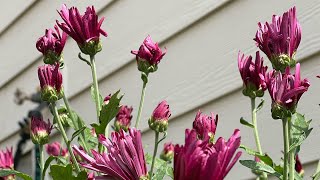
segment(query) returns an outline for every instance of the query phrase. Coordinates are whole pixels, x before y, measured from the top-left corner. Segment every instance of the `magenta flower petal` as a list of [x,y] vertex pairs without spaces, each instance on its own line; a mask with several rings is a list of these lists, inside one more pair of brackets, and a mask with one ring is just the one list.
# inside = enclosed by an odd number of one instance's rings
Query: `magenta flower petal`
[[147,171],[141,139],[141,134],[139,130],[129,128],[127,133],[122,130],[119,132],[113,132],[110,139],[108,139],[103,135],[99,135],[98,139],[100,143],[106,147],[108,151],[105,153],[99,153],[93,150],[92,151],[94,158],[90,157],[86,153],[75,146],[73,148],[86,162],[82,163],[81,165],[86,168],[90,169],[94,171],[102,173],[101,177],[113,179],[132,180],[139,180],[139,179],[147,176]]

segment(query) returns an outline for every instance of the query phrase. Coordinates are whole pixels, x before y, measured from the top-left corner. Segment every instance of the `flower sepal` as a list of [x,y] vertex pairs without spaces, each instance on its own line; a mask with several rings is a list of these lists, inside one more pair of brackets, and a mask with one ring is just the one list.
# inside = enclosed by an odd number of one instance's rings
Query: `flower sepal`
[[275,103],[273,103],[272,106],[271,111],[273,120],[274,119],[284,119],[289,118],[291,117],[294,112],[295,114],[295,108],[294,108],[290,110],[287,109],[279,104]]
[[46,64],[54,65],[56,63],[63,64],[63,55],[61,54],[57,54],[57,53],[53,51],[49,51],[44,55],[43,60],[43,62]]
[[168,121],[164,119],[165,120],[158,120],[151,117],[148,121],[148,122],[150,129],[151,129],[157,132],[165,132],[167,130],[168,126]]
[[102,50],[102,45],[99,39],[97,40],[91,40],[83,44],[84,45],[79,45],[79,47],[82,53],[86,54],[87,55],[93,56]]
[[44,86],[46,87],[42,88],[41,93],[41,98],[42,100],[50,103],[55,102],[62,98],[63,96],[63,88],[59,91],[61,92],[57,92],[56,89],[50,86]]
[[152,73],[157,71],[158,67],[157,64],[153,64],[153,65],[151,64],[147,61],[143,59],[138,58],[137,61],[138,70],[145,73],[146,74]]
[[247,85],[244,85],[243,88],[242,92],[244,96],[247,96],[251,98],[262,97],[264,96],[264,90],[261,88],[257,89],[255,85],[249,82],[248,81]]
[[282,54],[278,56],[277,55],[273,55],[271,59],[271,62],[274,69],[279,71],[284,72],[287,67],[293,67],[295,66],[297,62],[292,58],[291,59],[288,55],[284,54]]

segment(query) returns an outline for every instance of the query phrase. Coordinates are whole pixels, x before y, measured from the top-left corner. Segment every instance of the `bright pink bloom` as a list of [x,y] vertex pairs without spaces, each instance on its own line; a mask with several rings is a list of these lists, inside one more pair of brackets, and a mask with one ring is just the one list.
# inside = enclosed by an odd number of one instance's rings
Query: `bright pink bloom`
[[62,98],[63,93],[62,88],[62,82],[63,80],[62,75],[59,68],[59,64],[58,63],[54,65],[43,65],[38,67],[38,77],[40,82],[41,92],[41,97],[43,101],[54,102]]
[[148,122],[149,123],[149,127],[154,130],[158,132],[163,132],[167,130],[168,125],[168,121],[171,115],[171,113],[167,101],[163,100],[163,101],[159,103],[157,107],[155,108],[151,117]]
[[67,36],[68,35],[64,32],[63,31],[61,35],[59,28],[56,24],[54,27],[54,31],[53,29],[47,29],[46,28],[45,35],[39,38],[36,44],[36,48],[45,56],[45,63],[48,64],[52,64],[60,61],[62,52],[66,42]]
[[294,113],[299,100],[303,93],[307,91],[310,84],[308,80],[306,79],[301,80],[300,75],[300,65],[298,62],[296,65],[296,71],[294,75],[290,74],[290,69],[288,66],[284,74],[274,71],[272,71],[266,74],[266,81],[270,95],[272,99],[272,115],[274,119],[282,119],[289,116],[291,114],[286,112],[287,111]]
[[88,169],[98,172],[102,173],[104,177],[107,177],[112,179],[131,180],[138,180],[141,178],[147,177],[147,170],[146,165],[141,138],[141,132],[138,130],[129,128],[128,133],[122,130],[118,133],[119,132],[112,132],[111,139],[107,139],[104,135],[100,134],[98,140],[102,144],[107,148],[107,152],[101,154],[94,150],[92,150],[93,158],[80,149],[76,146],[73,146],[73,149],[88,163],[81,163],[82,166]]
[[201,114],[203,113],[199,110],[193,122],[193,129],[195,129],[197,133],[199,138],[202,140],[207,140],[211,139],[213,140],[216,130],[218,121],[218,113],[215,117],[213,113],[211,113],[211,116],[205,115],[207,114]]
[[68,152],[67,148],[63,149],[61,146],[59,142],[54,142],[50,144],[48,144],[45,146],[47,154],[53,156],[61,156],[66,157],[68,156]]
[[168,101],[162,100],[164,101],[160,102],[154,110],[152,116],[152,118],[156,121],[168,121],[169,117],[170,119],[171,114],[168,103],[166,102]]
[[127,131],[131,124],[132,114],[133,108],[125,105],[122,105],[117,115],[116,114],[115,123],[115,127],[116,131],[120,132],[120,129],[125,129],[123,130]]
[[167,142],[169,143],[165,143],[164,146],[163,150],[160,155],[160,158],[166,161],[171,161],[173,159],[174,153],[174,144],[171,142]]
[[223,180],[225,176],[226,176],[242,154],[241,152],[236,152],[240,145],[240,132],[237,128],[227,142],[221,137],[217,140],[215,144],[200,140],[197,137],[197,133],[193,128],[192,130],[186,129],[185,138],[185,145],[179,146],[181,145],[175,145],[174,166],[174,179],[177,180]]
[[5,150],[0,151],[0,169],[13,169],[14,167],[13,153],[13,149],[11,146],[10,150],[8,147],[5,152]]
[[159,43],[154,43],[151,38],[150,35],[148,35],[143,42],[138,51],[136,51],[132,50],[131,53],[135,55],[137,60],[147,61],[150,65],[156,65],[161,61],[162,57],[166,54],[166,48],[164,52],[162,52],[162,51],[158,44]]
[[267,22],[264,24],[258,22],[259,28],[254,39],[256,41],[257,45],[268,57],[272,63],[274,68],[278,70],[284,70],[286,66],[295,64],[294,57],[296,51],[300,43],[301,39],[301,28],[296,16],[296,8],[294,7],[289,10],[290,11],[285,12],[282,16],[273,15],[271,24]]
[[95,41],[99,41],[100,34],[104,35],[102,36],[107,36],[107,34],[103,29],[102,31],[101,26],[104,20],[104,16],[98,21],[98,16],[93,6],[91,7],[87,7],[86,12],[82,15],[81,15],[76,7],[72,7],[68,9],[66,5],[64,4],[63,4],[60,11],[58,11],[59,15],[60,15],[64,22],[60,23],[57,19],[57,23],[60,28],[70,36],[81,46],[91,41],[91,40]]
[[267,68],[267,66],[263,66],[263,59],[260,55],[259,51],[257,51],[256,54],[255,62],[252,61],[252,56],[244,56],[244,54],[240,52],[239,51],[238,58],[238,66],[242,80],[243,80],[243,94],[252,98],[258,97],[262,97],[264,93],[264,92],[267,88],[264,78]]
[[[3,169],[14,169],[14,160],[13,153],[13,149],[12,146],[9,150],[9,148],[5,148],[7,149],[5,150],[0,151],[0,170]],[[15,175],[9,175],[5,177],[0,177],[0,179],[8,180],[15,179]]]
[[49,139],[49,136],[53,127],[48,119],[48,123],[43,120],[42,118],[32,117],[31,122],[31,138],[33,142],[33,143],[37,144],[41,144],[42,145],[48,143]]
[[57,65],[43,65],[38,67],[38,75],[41,89],[43,89],[46,87],[51,87],[55,89],[56,91],[60,92],[60,91],[62,88],[62,79],[63,81],[62,75],[59,68],[59,64],[55,64]]

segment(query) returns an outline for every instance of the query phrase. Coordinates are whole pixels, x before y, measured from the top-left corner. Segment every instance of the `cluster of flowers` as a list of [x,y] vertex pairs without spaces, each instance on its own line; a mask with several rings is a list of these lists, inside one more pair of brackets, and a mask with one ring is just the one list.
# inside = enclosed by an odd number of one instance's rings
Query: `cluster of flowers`
[[[310,85],[309,80],[300,78],[300,64],[295,62],[295,56],[301,40],[301,28],[296,15],[296,8],[294,7],[281,16],[273,15],[271,23],[258,23],[259,28],[256,33],[254,40],[261,51],[263,51],[271,62],[273,69],[267,72],[267,66],[263,66],[263,59],[257,50],[255,60],[254,62],[252,56],[245,56],[243,53],[239,52],[238,59],[238,66],[243,83],[243,95],[248,96],[252,101],[254,106],[255,97],[263,97],[265,90],[268,90],[272,101],[271,107],[272,119],[282,119],[284,128],[284,135],[285,139],[284,146],[284,167],[283,178],[288,179],[288,170],[289,166],[293,168],[295,163],[297,173],[301,173],[303,171],[298,157],[294,150],[289,151],[288,147],[292,145],[291,138],[292,123],[291,119],[292,115],[296,113],[298,103],[303,93],[307,91]],[[253,123],[253,127],[255,130],[255,134],[258,153],[264,155],[260,145],[256,121],[255,106],[253,112],[254,116]],[[295,175],[291,171],[289,174],[289,178],[293,179]],[[295,67],[295,73],[290,72],[290,67]],[[293,157],[288,160],[289,156]],[[258,161],[257,156],[255,161]]]
[[[157,105],[148,121],[149,126],[155,133],[155,147],[150,171],[147,170],[147,165],[142,143],[141,132],[138,128],[144,95],[144,91],[147,83],[149,74],[157,71],[158,65],[166,53],[166,49],[162,50],[149,36],[145,38],[138,51],[130,51],[136,58],[138,70],[140,71],[143,82],[143,91],[135,127],[131,127],[132,114],[133,108],[126,105],[118,105],[111,137],[107,137],[108,121],[101,134],[101,129],[93,129],[91,136],[98,140],[98,150],[86,147],[84,141],[79,134],[79,141],[84,147],[76,145],[71,146],[70,141],[65,133],[64,126],[67,118],[71,118],[75,132],[82,129],[75,120],[76,114],[70,108],[63,89],[63,77],[61,71],[63,67],[63,58],[62,54],[68,35],[74,40],[83,54],[91,56],[89,61],[81,57],[81,52],[78,57],[87,63],[93,71],[93,85],[98,119],[101,124],[102,109],[112,105],[113,96],[109,95],[101,103],[95,71],[94,55],[102,50],[100,35],[107,36],[106,32],[101,29],[104,18],[99,19],[94,7],[87,7],[85,13],[81,15],[76,7],[67,8],[65,4],[58,12],[64,22],[57,21],[53,29],[47,29],[44,36],[40,37],[36,44],[37,49],[43,54],[43,60],[45,64],[38,68],[38,75],[40,83],[42,100],[50,103],[50,109],[54,117],[53,125],[40,118],[33,117],[31,121],[31,137],[33,142],[42,148],[46,144],[47,153],[52,156],[70,157],[68,163],[72,164],[76,173],[84,169],[91,170],[88,174],[88,179],[107,179],[140,180],[153,179],[154,162],[159,142],[159,134],[164,132],[165,138],[171,113],[168,103],[164,100]],[[267,72],[267,67],[263,65],[263,59],[257,50],[254,63],[251,56],[247,56],[239,52],[238,59],[238,65],[243,84],[243,94],[249,97],[254,101],[256,97],[263,97],[265,89],[269,91],[272,101],[271,109],[273,118],[285,121],[295,113],[298,102],[303,93],[307,91],[310,84],[308,80],[300,78],[300,64],[295,62],[294,58],[301,39],[301,29],[296,17],[296,11],[295,7],[280,16],[273,16],[271,23],[259,23],[259,28],[254,39],[261,50],[267,55],[273,66],[273,70]],[[185,141],[183,145],[169,143],[165,143],[164,148],[160,156],[163,160],[169,162],[173,161],[173,177],[177,180],[223,180],[240,157],[242,152],[236,150],[240,147],[240,131],[236,128],[228,141],[221,137],[215,138],[218,121],[218,115],[207,115],[199,111],[196,116],[191,129],[185,129]],[[13,169],[12,149],[0,152],[0,169]],[[61,134],[68,148],[63,148],[61,144],[57,142],[49,144],[49,136],[54,126]],[[60,98],[64,100],[66,111],[58,111],[55,104]],[[257,131],[255,131],[258,152],[262,155]],[[295,74],[290,74],[290,67],[295,67]],[[14,175],[9,175],[4,179],[15,179]],[[43,170],[43,159],[40,158],[40,166]],[[297,170],[301,168],[301,164],[295,163]],[[255,118],[252,127],[256,129]]]

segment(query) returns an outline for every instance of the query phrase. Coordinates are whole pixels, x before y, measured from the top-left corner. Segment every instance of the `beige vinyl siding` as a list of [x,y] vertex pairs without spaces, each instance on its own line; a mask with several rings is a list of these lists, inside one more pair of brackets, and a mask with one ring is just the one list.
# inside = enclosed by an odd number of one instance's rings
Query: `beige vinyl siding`
[[[132,1],[128,0],[90,1],[27,1],[11,14],[17,18],[0,25],[0,32],[2,27],[6,28],[5,32],[0,34],[0,45],[2,62],[0,66],[0,110],[3,128],[0,132],[0,147],[16,143],[18,136],[17,132],[18,128],[17,121],[22,119],[33,104],[27,102],[22,106],[15,105],[13,101],[15,89],[18,87],[29,93],[33,92],[38,85],[37,74],[37,67],[42,64],[40,56],[35,47],[35,40],[44,33],[44,29],[53,26],[55,19],[60,19],[55,10],[60,8],[61,2],[66,2],[68,6],[77,5],[82,11],[88,5],[94,4],[100,16],[106,17],[103,27],[110,35],[106,38],[102,37],[103,51],[97,55],[96,60],[100,89],[103,96],[120,89],[124,96],[122,103],[134,106],[134,121],[136,116],[142,83],[133,57],[129,50],[136,49],[149,33],[155,41],[159,41],[162,47],[166,47],[168,51],[160,64],[157,72],[150,75],[142,117],[141,128],[144,132],[143,141],[149,153],[153,147],[153,133],[148,129],[147,120],[157,103],[163,99],[168,101],[172,110],[172,117],[170,121],[168,140],[178,143],[182,143],[184,139],[184,129],[190,127],[198,108],[207,113],[214,112],[219,114],[219,122],[217,136],[229,137],[235,128],[240,128],[243,143],[254,148],[254,141],[251,130],[241,127],[238,119],[242,116],[249,119],[249,99],[241,95],[241,82],[237,67],[237,56],[238,50],[242,50],[245,54],[254,54],[256,49],[253,39],[259,21],[269,21],[273,13],[280,14],[296,4],[298,13],[298,17],[302,27],[302,41],[296,58],[302,61],[302,74],[310,79],[311,83],[310,91],[305,94],[300,102],[299,109],[310,118],[314,119],[312,125],[316,127],[302,149],[301,158],[304,163],[308,163],[308,173],[312,172],[316,160],[320,158],[319,129],[319,123],[318,119],[320,113],[318,91],[320,87],[320,80],[314,77],[320,73],[319,67],[320,51],[320,4],[318,0],[300,1],[279,1],[275,0],[265,1],[243,0],[204,0],[200,1],[190,0],[165,0],[161,1],[151,0]],[[64,54],[67,71],[65,70],[66,89],[74,109],[80,113],[86,120],[88,124],[95,121],[95,106],[91,99],[89,89],[91,81],[91,73],[89,67],[77,58],[78,48],[75,42],[68,38]],[[266,102],[264,108],[259,114],[259,127],[261,131],[262,145],[264,150],[277,160],[280,159],[282,146],[281,123],[270,118],[270,99],[267,91],[265,96]],[[226,179],[247,179],[253,175],[239,164]],[[32,148],[31,142],[26,151]],[[244,154],[243,159],[249,157]]]

